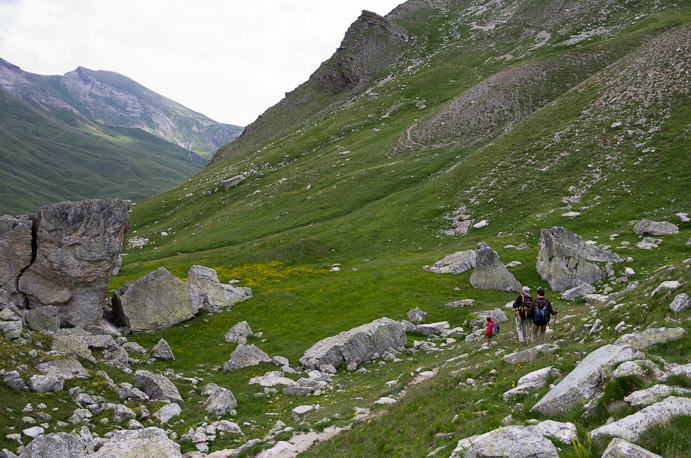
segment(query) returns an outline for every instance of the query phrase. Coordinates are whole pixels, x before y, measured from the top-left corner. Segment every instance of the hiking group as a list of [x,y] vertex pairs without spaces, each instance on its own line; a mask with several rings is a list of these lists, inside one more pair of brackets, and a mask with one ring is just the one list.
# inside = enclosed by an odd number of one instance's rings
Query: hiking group
[[545,293],[543,289],[538,289],[538,297],[534,301],[530,294],[530,288],[527,286],[523,286],[521,294],[515,300],[513,306],[515,313],[515,320],[519,341],[526,344],[528,340],[528,327],[531,323],[532,339],[532,343],[539,343],[543,342],[547,324],[549,323],[551,316],[558,314],[558,309],[553,308],[551,302],[544,297]]

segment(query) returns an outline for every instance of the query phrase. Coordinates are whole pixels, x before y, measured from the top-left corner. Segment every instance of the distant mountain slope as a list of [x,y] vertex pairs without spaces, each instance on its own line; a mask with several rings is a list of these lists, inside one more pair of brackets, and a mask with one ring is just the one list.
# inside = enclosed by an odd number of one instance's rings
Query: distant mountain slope
[[39,206],[56,201],[106,197],[118,197],[139,200],[170,188],[200,170],[207,162],[196,154],[141,130],[127,127],[107,127],[87,119],[66,108],[48,108],[33,101],[26,101],[0,88],[0,210],[0,214],[17,214],[36,210]]
[[29,73],[0,58],[0,86],[20,97],[36,101],[42,105],[67,109],[105,125],[139,128],[201,155],[209,155],[225,144],[237,137],[242,131],[242,127],[218,123],[146,88],[129,78],[114,72],[91,70],[81,67],[62,76],[46,76]]

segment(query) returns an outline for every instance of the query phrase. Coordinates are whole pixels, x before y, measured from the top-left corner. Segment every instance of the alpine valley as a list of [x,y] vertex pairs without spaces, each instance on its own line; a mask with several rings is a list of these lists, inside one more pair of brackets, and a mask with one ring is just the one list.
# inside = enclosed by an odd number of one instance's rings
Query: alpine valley
[[[0,409],[0,457],[295,457],[687,457],[691,448],[691,192],[691,4],[676,0],[408,0],[383,17],[365,10],[346,32],[339,49],[304,82],[217,151],[204,169],[168,190],[133,204],[116,199],[47,205],[31,216],[0,218],[0,293]],[[103,127],[121,120],[94,95],[86,103],[52,76],[51,91],[3,92],[3,124],[16,126],[22,118],[44,119],[45,129],[2,134],[2,142],[34,136],[47,144],[62,136],[96,145],[129,144],[133,127],[153,131],[152,124]],[[544,290],[555,309],[542,344],[518,342],[513,304],[523,286]],[[122,88],[121,77],[79,69],[68,78]],[[180,125],[172,125],[165,138],[190,148],[194,145]],[[502,328],[488,347],[485,335],[489,317]],[[84,272],[82,244],[91,248],[89,262],[101,270]],[[74,264],[79,275],[47,284]],[[137,146],[156,137],[138,130]],[[102,214],[102,219],[81,223],[84,214]],[[82,149],[63,147],[56,158]],[[181,148],[179,163],[190,159]]]
[[207,164],[207,158],[221,146],[238,136],[243,128],[216,122],[177,103],[149,90],[128,78],[114,72],[94,71],[80,67],[62,76],[44,76],[26,72],[0,58],[0,159],[2,163],[0,194],[0,211],[11,213],[34,210],[45,203],[100,197],[120,197],[139,200],[170,188],[197,172]]

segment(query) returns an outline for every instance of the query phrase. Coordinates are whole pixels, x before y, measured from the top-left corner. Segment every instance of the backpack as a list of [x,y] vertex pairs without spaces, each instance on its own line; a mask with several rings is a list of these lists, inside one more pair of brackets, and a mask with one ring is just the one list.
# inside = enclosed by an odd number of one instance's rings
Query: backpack
[[545,325],[549,323],[550,318],[550,314],[548,306],[548,302],[544,299],[539,299],[535,301],[534,307],[533,314],[534,323],[538,325]]
[[531,296],[526,296],[523,294],[521,294],[521,305],[517,308],[516,313],[522,320],[526,320],[526,310],[533,305],[533,300]]
[[498,323],[494,322],[492,324],[491,333],[492,331],[492,336],[495,336],[499,334],[500,332],[500,327]]

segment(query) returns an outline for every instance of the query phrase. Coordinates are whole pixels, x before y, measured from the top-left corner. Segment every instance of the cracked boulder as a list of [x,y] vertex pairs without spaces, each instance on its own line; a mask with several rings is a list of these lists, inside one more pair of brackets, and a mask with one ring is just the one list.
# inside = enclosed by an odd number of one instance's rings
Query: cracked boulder
[[161,330],[190,319],[197,313],[202,306],[204,298],[200,290],[191,286],[174,276],[163,266],[137,280],[127,283],[115,292],[112,300],[113,308],[119,319],[134,333]]
[[476,256],[476,262],[475,269],[470,277],[470,282],[473,287],[477,289],[493,289],[505,291],[513,291],[517,292],[521,291],[521,285],[515,277],[508,270],[495,251],[484,242],[480,242],[475,250]]
[[598,266],[596,262],[619,262],[623,260],[616,254],[608,251],[585,243],[583,238],[559,226],[548,229],[543,229],[538,244],[539,249],[536,268],[543,280],[547,281],[553,291],[564,292],[585,283],[592,284],[607,277],[607,273]]

